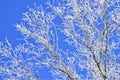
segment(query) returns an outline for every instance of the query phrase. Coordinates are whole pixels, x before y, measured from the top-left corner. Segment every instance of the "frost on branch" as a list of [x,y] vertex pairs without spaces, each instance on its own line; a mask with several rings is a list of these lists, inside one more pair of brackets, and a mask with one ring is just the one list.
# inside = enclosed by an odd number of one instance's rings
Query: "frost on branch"
[[27,66],[26,61],[29,63],[29,61],[25,60],[24,61],[23,56],[24,54],[20,52],[19,48],[16,47],[14,50],[12,46],[8,41],[7,39],[3,46],[3,44],[1,41],[0,44],[0,65],[1,63],[0,68],[0,79],[3,80],[27,80],[25,79],[34,80],[39,79],[36,74],[35,75],[33,71],[32,71],[30,66],[31,66],[33,65],[28,65]]
[[[120,44],[120,1],[118,0],[60,0],[62,1],[56,0],[52,0],[54,1],[49,1],[47,4],[43,5],[48,7],[38,6],[36,6],[36,4],[34,8],[29,8],[29,11],[23,14],[23,18],[21,22],[22,23],[17,24],[16,27],[18,31],[24,36],[23,40],[26,41],[22,44],[20,44],[16,47],[18,52],[20,53],[24,53],[24,56],[19,57],[16,52],[15,54],[18,60],[19,60],[23,63],[24,61],[27,62],[27,65],[31,70],[34,69],[34,71],[39,72],[39,69],[45,68],[49,68],[52,75],[55,80],[119,80],[120,78]],[[61,23],[57,24],[57,21],[61,21]],[[1,49],[1,53],[5,53]],[[4,51],[8,50],[10,49],[5,49]],[[22,57],[25,60],[21,60]],[[7,55],[10,54],[8,52]],[[35,79],[34,76],[33,79]],[[60,46],[63,45],[62,47]]]

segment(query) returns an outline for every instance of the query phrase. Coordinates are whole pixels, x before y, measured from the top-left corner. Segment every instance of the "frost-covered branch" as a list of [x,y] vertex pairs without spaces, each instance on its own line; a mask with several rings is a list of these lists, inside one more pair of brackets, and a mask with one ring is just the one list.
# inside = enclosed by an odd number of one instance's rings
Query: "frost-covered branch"
[[[12,56],[13,58],[9,56],[8,56],[11,60],[15,61],[18,60],[18,62],[22,63],[27,62],[26,66],[30,68],[30,75],[38,74],[34,72],[39,72],[39,69],[45,68],[49,68],[51,73],[55,79],[56,80],[110,80],[119,80],[120,78],[119,76],[120,72],[120,64],[119,60],[120,56],[120,23],[120,9],[119,11],[120,5],[120,1],[118,0],[60,0],[62,1],[56,0],[51,0],[53,1],[48,1],[44,6],[44,8],[41,4],[40,6],[35,5],[34,8],[29,8],[29,11],[23,14],[23,18],[21,22],[16,25],[17,30],[23,35],[23,37],[24,43],[17,46],[16,45],[16,50],[11,50],[15,52],[8,53],[6,54]],[[6,53],[5,51],[9,51],[9,49],[5,49],[0,53]],[[34,77],[36,77],[36,76],[33,76],[33,79],[38,80],[40,79]],[[25,53],[22,56],[21,53]],[[33,73],[32,69],[34,69]],[[26,74],[27,72],[23,73]]]

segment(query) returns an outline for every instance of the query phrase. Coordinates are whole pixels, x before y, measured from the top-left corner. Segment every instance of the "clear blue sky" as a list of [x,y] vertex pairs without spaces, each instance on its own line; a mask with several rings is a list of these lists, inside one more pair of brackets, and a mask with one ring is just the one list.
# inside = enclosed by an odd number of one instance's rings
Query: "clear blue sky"
[[28,6],[32,7],[34,3],[41,4],[42,4],[44,0],[1,0],[0,3],[0,41],[1,41],[5,40],[6,36],[8,40],[14,44],[16,41],[16,39],[20,37],[20,34],[16,32],[14,24],[15,25],[17,23],[19,23],[22,17],[22,13],[26,12],[28,10],[27,7]]

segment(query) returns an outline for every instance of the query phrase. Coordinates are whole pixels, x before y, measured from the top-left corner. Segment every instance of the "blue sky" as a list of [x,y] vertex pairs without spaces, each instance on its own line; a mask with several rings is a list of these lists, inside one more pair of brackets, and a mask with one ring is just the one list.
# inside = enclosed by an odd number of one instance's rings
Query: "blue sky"
[[16,39],[20,37],[21,37],[19,33],[17,32],[16,31],[15,26],[13,26],[17,23],[19,23],[22,17],[22,13],[26,12],[28,10],[27,7],[27,6],[32,7],[34,3],[41,4],[43,3],[43,0],[1,0],[0,3],[0,41],[4,41],[6,37],[11,43],[15,44],[16,43]]

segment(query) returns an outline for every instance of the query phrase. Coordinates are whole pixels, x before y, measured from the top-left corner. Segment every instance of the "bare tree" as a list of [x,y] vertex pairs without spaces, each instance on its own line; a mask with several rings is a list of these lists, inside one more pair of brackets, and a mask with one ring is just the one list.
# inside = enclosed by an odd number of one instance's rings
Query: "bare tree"
[[[16,59],[12,61],[20,60],[23,64],[25,60],[29,69],[31,70],[35,67],[38,67],[34,70],[39,72],[39,69],[47,67],[52,69],[50,71],[54,78],[56,80],[119,80],[120,78],[120,59],[119,61],[120,55],[120,1],[118,0],[62,0],[60,1],[55,0],[47,2],[44,6],[44,7],[40,5],[40,6],[35,5],[35,7],[33,8],[29,8],[29,11],[23,14],[24,16],[21,23],[16,25],[17,30],[24,36],[23,40],[26,42],[17,46],[17,51],[13,50],[14,51],[12,56],[16,56],[17,58],[18,59],[14,58],[12,59]],[[33,79],[37,80],[36,75],[34,74],[30,71],[29,73],[33,74]],[[5,49],[0,51],[2,54],[5,50],[11,52],[11,51]],[[61,44],[66,47],[63,48],[60,46]],[[18,65],[13,64],[16,66]]]

